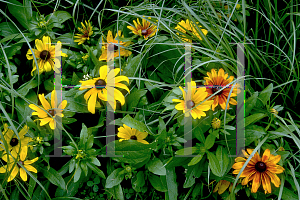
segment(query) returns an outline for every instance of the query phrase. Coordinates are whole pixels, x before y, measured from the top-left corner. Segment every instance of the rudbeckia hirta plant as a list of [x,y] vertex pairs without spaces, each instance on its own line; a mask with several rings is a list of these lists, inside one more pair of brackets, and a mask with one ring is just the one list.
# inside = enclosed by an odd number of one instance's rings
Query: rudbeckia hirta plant
[[[194,119],[199,119],[203,116],[207,116],[206,115],[204,111],[208,111],[211,107],[213,100],[207,100],[203,102],[207,96],[207,93],[206,88],[202,87],[203,88],[196,88],[196,84],[195,81],[191,81],[191,84],[187,84],[188,86],[187,88],[188,92],[187,94],[181,86],[179,86],[179,87],[182,92],[183,96],[183,100],[179,99],[172,99],[173,102],[179,102],[175,107],[175,109],[180,110],[181,110],[185,113],[185,117],[187,117],[191,114]],[[187,101],[185,106],[185,100],[188,94],[190,94],[191,99]]]
[[[25,134],[28,132],[29,128],[27,125],[24,126],[18,134],[19,136],[19,140],[17,136],[17,135],[14,134],[13,130],[12,130],[8,128],[8,124],[4,124],[4,128],[3,135],[6,143],[7,143],[9,152],[10,151],[12,150],[18,152],[19,152],[20,147],[27,146],[27,145],[31,140],[32,142],[32,138],[28,137],[25,137]],[[0,145],[0,151],[1,151],[5,150],[5,146],[3,141],[1,140],[0,139],[1,144]]]
[[[129,81],[128,77],[124,76],[115,76],[120,72],[119,68],[112,70],[108,71],[107,67],[109,66],[105,65],[99,68],[99,73],[100,77],[84,81],[80,81],[81,85],[79,89],[80,90],[90,89],[85,93],[84,97],[87,102],[88,106],[88,110],[92,113],[95,114],[95,110],[97,99],[97,97],[102,100],[104,101],[108,101],[109,103],[114,110],[116,110],[116,101],[119,101],[123,106],[125,103],[125,98],[123,94],[117,89],[115,87],[122,89],[124,89],[129,93],[131,92],[130,91],[128,87],[120,82],[125,80],[128,84],[130,82]],[[114,102],[110,101],[109,102],[107,98],[107,95],[109,90],[113,90],[114,91],[113,95]]]
[[[248,182],[252,181],[252,187],[251,192],[256,193],[261,184],[266,193],[271,193],[271,182],[276,186],[274,187],[279,187],[281,183],[279,177],[275,174],[281,174],[284,170],[284,168],[277,164],[281,158],[280,154],[275,156],[271,154],[269,149],[266,149],[261,158],[257,152],[256,152],[247,165],[244,169],[240,176],[241,178],[245,178],[242,181],[242,185],[248,184]],[[234,169],[233,174],[238,174],[245,163],[246,159],[242,157],[237,157],[235,160],[236,163],[231,167]],[[247,152],[244,151],[244,155],[248,158],[253,151],[253,149],[247,149]]]
[[[121,38],[124,38],[124,35],[121,35],[121,30],[118,31],[118,34],[115,35],[115,38],[113,38],[112,31],[109,30],[107,36],[107,43],[113,43],[114,45],[114,50],[113,48],[114,54],[114,58],[121,56],[123,56],[127,57],[131,55],[133,53],[123,47],[127,47],[132,43],[130,42],[124,42],[120,41]],[[108,44],[104,44],[101,49],[102,53],[100,57],[99,58],[100,61],[105,60],[106,62],[107,58],[107,54]],[[119,40],[116,39],[119,35]],[[105,42],[102,39],[103,43]],[[119,51],[120,49],[120,53]]]
[[[25,146],[21,148],[21,149],[19,157],[18,158],[18,154],[14,151],[11,152],[12,156],[11,155],[7,156],[7,154],[3,154],[2,158],[7,164],[0,168],[0,173],[8,173],[10,172],[7,182],[9,182],[13,180],[17,175],[20,171],[20,176],[23,181],[27,181],[27,175],[26,171],[22,168],[20,164],[22,164],[24,168],[31,172],[37,173],[37,169],[30,164],[32,164],[38,160],[38,157],[35,158],[31,160],[27,160],[26,158],[27,156],[28,148],[29,147]],[[14,163],[17,162],[16,164]]]
[[[157,27],[154,25],[150,23],[150,22],[143,18],[142,21],[142,25],[140,22],[138,18],[137,19],[137,23],[134,19],[133,22],[135,27],[131,26],[127,26],[127,28],[131,30],[133,34],[141,36],[143,36],[146,41],[149,37],[153,37],[157,31]],[[150,16],[149,19],[151,19]]]
[[82,28],[78,27],[78,30],[82,33],[80,34],[75,34],[77,35],[73,37],[77,39],[74,40],[74,42],[78,42],[78,45],[83,44],[85,41],[90,39],[90,36],[92,36],[93,32],[92,30],[93,28],[90,21],[85,21],[85,25],[86,24],[85,26],[83,22],[81,22]]
[[[36,67],[38,65],[39,67],[39,73],[48,72],[54,70],[54,64],[60,66],[60,62],[59,61],[55,56],[55,45],[51,45],[51,41],[50,37],[46,36],[43,36],[42,40],[36,39],[35,42],[35,48],[37,49],[33,49],[34,53],[35,56],[37,60],[37,65],[35,63],[32,51],[28,49],[26,56],[28,60],[33,60],[33,68],[31,72],[32,77],[33,76],[33,72],[38,69]],[[66,57],[67,57],[67,54],[61,52],[61,56]],[[61,43],[59,40],[57,43]]]
[[123,127],[119,127],[117,136],[122,139],[119,139],[119,142],[123,142],[121,141],[126,140],[132,139],[145,144],[150,144],[145,140],[143,140],[147,137],[148,133],[146,132],[141,132],[133,128],[128,127],[127,125],[123,124]]
[[[225,86],[232,82],[234,78],[233,76],[230,76],[227,80],[228,74],[224,74],[224,71],[221,67],[218,72],[218,74],[215,69],[212,69],[211,72],[207,72],[208,77],[203,78],[206,80],[205,85],[207,86],[206,90],[208,93],[208,97],[215,93],[216,93],[214,97],[212,97],[214,100],[212,107],[213,112],[217,105],[220,105],[223,110],[225,110],[226,106],[227,99],[229,95],[229,93],[231,89],[230,87],[226,88],[225,87],[222,91],[218,92],[220,90]],[[231,107],[230,106],[229,104],[236,105],[237,105],[237,101],[235,99],[231,98],[230,98],[227,108]],[[238,89],[237,91],[236,85],[234,89],[233,89],[230,97],[234,97],[237,96]]]
[[[37,112],[33,112],[32,115],[37,115],[40,121],[40,126],[43,126],[49,123],[50,128],[53,130],[56,128],[55,116],[63,117],[64,115],[62,114],[63,108],[64,110],[67,104],[67,100],[63,100],[59,105],[57,105],[57,101],[56,92],[54,89],[51,93],[51,104],[50,106],[49,102],[45,99],[44,94],[39,94],[39,99],[42,105],[42,108],[33,104],[28,105],[31,109],[36,111]],[[49,113],[51,116],[51,117],[47,114]]]
[[201,29],[201,26],[197,24],[199,23],[197,22],[196,21],[196,25],[191,21],[188,20],[190,19],[186,19],[186,21],[182,20],[178,24],[178,25],[174,28],[180,32],[175,33],[181,37],[181,39],[187,42],[192,43],[192,40],[194,40],[197,38],[200,40],[202,40],[201,33],[200,35],[199,31],[198,31],[196,26],[198,26],[199,30],[201,30],[204,35],[206,36],[208,32],[206,29]]

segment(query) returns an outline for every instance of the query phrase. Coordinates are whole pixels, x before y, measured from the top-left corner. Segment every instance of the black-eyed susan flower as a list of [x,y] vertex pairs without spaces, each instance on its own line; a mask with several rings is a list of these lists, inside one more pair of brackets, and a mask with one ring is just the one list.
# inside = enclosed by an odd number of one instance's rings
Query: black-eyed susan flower
[[[107,96],[108,90],[113,90],[114,92],[114,102],[109,101],[109,103],[114,110],[116,110],[116,101],[119,101],[123,106],[125,103],[125,98],[123,94],[117,89],[115,89],[115,87],[127,90],[128,94],[130,91],[128,87],[120,82],[125,80],[128,84],[130,82],[129,81],[128,77],[124,76],[115,76],[120,72],[119,68],[112,70],[108,72],[108,67],[109,66],[105,65],[99,68],[99,73],[100,77],[84,81],[80,81],[81,85],[79,89],[80,90],[90,89],[85,93],[84,97],[87,102],[88,106],[88,110],[92,113],[95,114],[95,110],[97,99],[97,97],[103,101],[107,101]],[[114,79],[114,83],[111,83],[113,79]]]
[[8,124],[4,124],[4,129],[3,134],[5,141],[0,140],[0,151],[6,150],[5,149],[4,141],[5,142],[6,142],[8,146],[8,150],[10,151],[13,150],[17,152],[19,152],[20,147],[27,146],[28,143],[32,141],[32,138],[28,137],[25,137],[25,134],[28,132],[29,128],[27,125],[24,126],[18,134],[19,136],[19,140],[18,138],[14,133],[14,131],[8,128]]
[[[137,19],[137,23],[134,19],[133,22],[135,27],[131,26],[127,26],[127,28],[131,30],[133,34],[141,36],[143,36],[146,41],[149,37],[153,37],[157,31],[157,27],[156,26],[152,24],[148,21],[143,18],[142,21],[142,25],[140,22],[138,18]],[[150,16],[149,19],[151,19]]]
[[146,132],[141,132],[133,128],[128,127],[127,125],[123,124],[123,127],[119,127],[117,136],[122,139],[119,139],[119,142],[123,142],[121,141],[126,140],[132,139],[145,144],[150,144],[145,140],[143,140],[147,137],[148,133]]
[[[48,72],[54,70],[54,61],[56,65],[60,66],[60,62],[59,61],[55,56],[55,45],[51,45],[51,41],[50,37],[46,36],[43,36],[42,40],[36,39],[35,41],[35,45],[36,49],[33,49],[35,57],[36,57],[38,66],[39,66],[39,73]],[[28,60],[31,60],[35,58],[33,58],[33,54],[29,48],[26,55],[26,56]],[[33,73],[37,68],[36,69],[36,64],[33,60],[33,71],[32,69],[31,74],[33,77]],[[61,56],[66,57],[67,57],[67,54],[61,52]],[[59,40],[57,43],[61,43]]]
[[[241,174],[240,177],[243,178],[242,185],[246,185],[250,181],[252,181],[252,187],[251,192],[256,193],[261,184],[266,193],[271,193],[271,182],[276,186],[274,187],[279,187],[280,183],[281,183],[279,177],[275,174],[281,174],[284,170],[284,168],[276,164],[280,161],[281,157],[280,155],[275,156],[271,154],[269,149],[266,149],[261,158],[257,152],[254,155]],[[237,157],[235,160],[236,163],[231,167],[234,169],[233,174],[238,174],[245,163],[246,159],[242,157]],[[244,155],[248,158],[253,151],[253,149],[247,149],[247,152],[244,151]]]
[[[185,92],[181,86],[179,86],[179,87],[183,94],[183,100],[179,99],[172,99],[173,102],[178,102],[180,103],[175,106],[175,109],[180,110],[182,110],[184,114],[185,112],[185,117],[187,117],[191,114],[194,119],[199,118],[199,120],[202,116],[206,116],[205,112],[203,111],[208,111],[211,107],[213,100],[208,100],[202,103],[202,101],[206,98],[208,93],[204,87],[196,89],[196,83],[193,81],[191,81],[191,84],[188,84],[188,92],[190,92],[191,99],[186,102],[187,105],[185,105],[185,101],[187,93]],[[198,105],[199,103],[202,104]]]
[[219,129],[221,124],[221,120],[217,118],[215,118],[211,121],[213,122],[211,123],[213,128],[215,129]]
[[[206,89],[208,93],[208,96],[210,96],[218,91],[228,84],[233,81],[234,77],[230,76],[227,80],[228,74],[224,74],[224,69],[220,68],[217,75],[215,68],[211,70],[211,73],[207,72],[208,77],[203,78],[206,80],[205,85],[208,86]],[[231,89],[229,86],[228,88],[224,88],[221,92],[217,93],[214,97],[212,97],[214,100],[212,107],[213,112],[218,103],[224,111],[226,107],[227,98]],[[235,100],[236,99],[230,98],[228,106],[229,109],[229,104],[236,105],[237,105],[237,101]],[[234,88],[231,94],[231,98],[237,96],[237,88]]]
[[220,180],[215,187],[213,191],[214,192],[218,192],[219,195],[220,193],[220,195],[225,192],[227,188],[229,188],[229,192],[231,191],[233,184],[228,181],[224,180]]
[[[27,146],[24,146],[21,148],[20,155],[18,158],[18,154],[14,151],[11,152],[12,156],[11,155],[7,156],[7,154],[3,154],[2,158],[6,163],[7,161],[7,165],[2,166],[0,169],[0,173],[10,173],[7,181],[9,182],[13,180],[17,175],[20,171],[20,176],[23,181],[27,181],[27,174],[25,170],[19,165],[22,164],[24,168],[25,168],[29,171],[36,173],[37,173],[37,169],[34,167],[30,165],[38,160],[38,157],[35,158],[31,160],[26,160],[28,148]],[[16,159],[17,164],[14,164],[15,162]]]
[[74,42],[78,42],[78,45],[83,44],[85,41],[90,39],[90,36],[92,36],[93,32],[92,30],[93,28],[90,21],[85,21],[85,25],[86,24],[85,26],[83,22],[81,22],[82,28],[78,27],[78,30],[82,33],[80,34],[75,34],[77,35],[73,37],[77,39],[74,40]]
[[180,36],[182,39],[183,40],[187,42],[192,43],[192,40],[194,40],[197,38],[200,40],[202,40],[200,33],[198,31],[196,26],[197,26],[199,27],[199,31],[200,29],[206,37],[207,34],[209,32],[205,29],[201,29],[202,26],[198,25],[200,23],[196,22],[197,25],[195,25],[191,20],[190,22],[188,18],[186,21],[182,20],[178,24],[178,25],[174,28],[180,32],[175,33]]
[[[132,43],[130,42],[124,42],[116,40],[117,36],[119,36],[119,40],[120,38],[124,38],[124,35],[121,35],[121,30],[118,31],[118,34],[116,34],[115,38],[113,38],[112,31],[109,30],[107,36],[107,43],[114,43],[114,57],[124,56],[127,57],[131,55],[132,53],[132,52],[124,48],[125,47],[129,46]],[[107,51],[108,45],[106,44],[104,44],[101,49],[102,53],[100,57],[99,58],[100,62],[102,60],[107,60]],[[119,51],[120,49],[120,53],[119,55]]]
[[[55,116],[63,117],[64,115],[62,114],[63,108],[64,110],[67,104],[67,100],[63,100],[58,106],[57,103],[57,99],[56,92],[54,89],[51,93],[51,104],[50,106],[49,102],[45,99],[44,94],[39,94],[39,99],[42,105],[43,109],[40,107],[33,104],[28,105],[31,109],[36,111],[37,112],[33,112],[32,115],[37,115],[40,121],[40,126],[43,126],[49,123],[50,128],[53,130],[56,128]],[[51,117],[47,114],[49,113],[51,116]]]

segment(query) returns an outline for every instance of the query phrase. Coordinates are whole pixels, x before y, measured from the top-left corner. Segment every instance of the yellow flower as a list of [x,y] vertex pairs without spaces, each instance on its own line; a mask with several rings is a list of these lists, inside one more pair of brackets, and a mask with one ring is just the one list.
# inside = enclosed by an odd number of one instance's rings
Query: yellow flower
[[[240,178],[244,178],[241,185],[245,185],[252,180],[252,187],[251,192],[255,194],[262,183],[265,193],[271,193],[271,181],[278,188],[280,184],[280,178],[275,174],[281,174],[284,170],[284,168],[276,164],[280,161],[281,157],[280,155],[275,156],[271,154],[269,149],[266,149],[261,158],[257,152],[256,152],[247,165],[241,174]],[[242,157],[237,157],[235,160],[236,163],[231,167],[234,169],[233,174],[238,174],[245,163],[246,159]],[[253,151],[253,149],[247,149],[247,152],[244,151],[244,155],[248,158]]]
[[219,195],[220,193],[220,195],[225,192],[227,188],[229,188],[229,192],[231,191],[233,184],[228,181],[224,180],[220,180],[215,187],[213,191],[213,192],[217,192],[217,190]]
[[271,107],[270,112],[273,114],[278,115],[278,111],[276,109],[272,108]]
[[[7,158],[7,154],[3,154],[2,158],[6,163],[7,161],[7,165],[2,166],[0,169],[0,173],[6,173],[10,172],[9,176],[7,181],[9,182],[13,180],[19,172],[20,170],[20,176],[23,181],[27,181],[27,175],[26,171],[18,164],[22,164],[27,170],[32,172],[37,173],[37,169],[30,165],[38,160],[38,157],[35,158],[31,160],[25,160],[27,155],[28,148],[27,146],[23,146],[21,149],[20,153],[20,157],[18,157],[18,154],[14,151],[11,152],[12,156],[10,154]],[[14,165],[14,159],[16,159],[17,164]]]
[[[177,30],[181,32],[181,34],[177,33],[178,36],[179,34],[182,39],[183,40],[187,42],[192,43],[192,39],[194,39],[194,41],[197,37],[199,40],[203,40],[202,39],[197,29],[195,24],[191,21],[190,22],[188,18],[185,22],[183,19],[180,23],[179,21],[178,25],[174,28]],[[203,33],[206,36],[208,32],[206,29],[200,29]],[[197,26],[200,28],[203,26],[198,25],[198,22],[196,22]]]
[[[4,130],[3,135],[6,143],[7,143],[9,152],[10,151],[13,150],[17,152],[19,152],[20,147],[27,146],[27,145],[31,140],[32,142],[32,138],[28,137],[25,137],[25,134],[28,132],[29,128],[26,124],[19,133],[20,141],[18,138],[11,129],[8,129],[8,124],[4,124]],[[0,139],[1,144],[0,145],[0,151],[1,151],[5,150],[5,146],[3,141],[1,140]]]
[[212,121],[212,127],[215,129],[219,129],[221,124],[221,120],[217,118],[214,118]]
[[83,56],[82,55],[82,59],[85,63],[89,57],[89,55],[87,54]]
[[[107,36],[107,43],[114,43],[114,57],[124,56],[127,57],[131,55],[133,53],[130,51],[125,49],[124,47],[130,46],[131,42],[124,42],[116,40],[117,36],[119,36],[119,38],[124,38],[124,35],[121,36],[121,30],[118,31],[118,34],[116,34],[115,38],[113,38],[112,33],[113,32],[109,30]],[[102,53],[100,57],[99,58],[100,62],[102,60],[107,60],[107,51],[108,45],[106,44],[105,43],[102,47]],[[119,47],[120,49],[120,55],[119,52]]]
[[83,158],[84,158],[86,154],[82,151],[84,150],[78,150],[78,154],[77,152],[75,160],[76,159],[80,158],[78,159]]
[[[47,124],[48,122],[51,129],[54,130],[56,126],[56,124],[55,119],[54,121],[55,116],[63,117],[64,115],[62,114],[63,108],[64,110],[67,104],[67,100],[63,100],[56,108],[57,100],[56,92],[54,89],[51,94],[51,107],[49,103],[46,99],[45,100],[44,94],[39,94],[39,99],[42,105],[43,109],[40,107],[33,104],[28,105],[31,109],[36,111],[37,112],[33,112],[32,115],[37,115],[40,119],[40,126],[43,126]],[[51,117],[46,113],[48,112],[52,117]]]
[[[148,21],[143,18],[142,21],[142,25],[140,22],[138,18],[137,19],[137,23],[134,19],[133,22],[135,27],[131,26],[127,26],[128,29],[132,30],[132,32],[136,35],[143,36],[146,41],[148,38],[149,37],[153,37],[155,34],[157,30],[157,28],[156,26],[152,24]],[[149,19],[151,19],[150,16]]]
[[128,127],[127,125],[123,124],[123,127],[119,127],[117,136],[123,139],[119,139],[119,142],[122,142],[124,140],[130,140],[128,139],[136,140],[144,144],[150,144],[145,140],[143,140],[147,137],[148,133],[146,132],[141,132],[133,128]]
[[76,38],[78,38],[74,40],[74,42],[78,42],[78,45],[83,44],[85,41],[91,39],[89,38],[93,33],[92,28],[93,28],[90,22],[85,21],[86,27],[82,21],[81,24],[83,28],[78,27],[78,30],[83,34],[75,34],[77,35],[73,37]]
[[[60,63],[58,59],[56,58],[55,57],[55,45],[51,45],[51,41],[50,37],[46,36],[43,36],[42,41],[38,39],[35,40],[35,43],[36,49],[33,49],[39,68],[39,73],[48,72],[54,70],[54,61],[59,68],[60,67]],[[32,60],[34,58],[30,49],[28,49],[26,56],[28,60]],[[33,77],[33,73],[36,69],[36,65],[34,61],[33,62],[33,71],[32,69],[31,74]],[[61,52],[61,56],[67,57],[67,54]],[[61,43],[59,40],[57,43]]]
[[[207,87],[206,89],[208,93],[208,97],[215,93],[231,82],[233,81],[234,77],[232,76],[228,79],[227,80],[228,74],[224,74],[224,70],[222,68],[220,69],[219,70],[217,75],[215,68],[211,70],[211,73],[207,72],[208,77],[203,78],[206,80],[205,85],[211,87]],[[214,101],[212,107],[213,112],[218,103],[224,111],[226,107],[227,98],[231,89],[232,88],[225,88],[225,89],[218,93],[213,97]],[[228,106],[229,109],[229,104],[236,105],[237,105],[237,101],[235,99],[231,98],[230,98]],[[234,88],[231,94],[231,97],[237,96],[237,88]]]
[[[177,99],[172,99],[173,102],[178,102],[180,103],[175,106],[175,109],[180,110],[181,110],[185,113],[185,117],[187,117],[191,114],[194,119],[199,118],[200,120],[201,116],[206,116],[205,112],[202,111],[208,111],[211,107],[213,100],[208,100],[203,103],[199,105],[198,104],[202,102],[206,97],[207,95],[206,88],[203,87],[201,88],[196,89],[196,83],[193,81],[191,81],[191,84],[188,84],[188,95],[191,91],[191,99],[187,101],[187,105],[185,107],[185,99],[187,94],[186,93],[180,85],[179,87],[183,94],[183,100]],[[192,109],[191,111],[189,110]]]
[[[119,68],[107,72],[107,64],[99,68],[99,73],[100,77],[84,81],[78,81],[82,84],[79,89],[79,90],[90,89],[85,93],[84,97],[87,102],[88,106],[88,110],[92,113],[95,114],[95,109],[96,105],[97,97],[102,100],[107,102],[107,93],[109,88],[110,88],[114,89],[114,102],[109,101],[109,103],[114,110],[116,110],[116,100],[118,100],[123,106],[125,103],[125,98],[123,94],[117,89],[116,90],[115,87],[127,90],[129,94],[131,92],[130,91],[128,87],[120,82],[125,80],[128,84],[130,82],[129,81],[128,77],[124,76],[115,76],[120,72]],[[113,79],[114,79],[114,83],[111,83]]]

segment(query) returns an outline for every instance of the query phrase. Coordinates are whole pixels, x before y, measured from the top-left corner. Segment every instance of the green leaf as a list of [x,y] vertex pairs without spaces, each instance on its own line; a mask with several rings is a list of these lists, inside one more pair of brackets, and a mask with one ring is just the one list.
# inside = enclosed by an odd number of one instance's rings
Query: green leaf
[[209,161],[209,166],[211,169],[214,175],[221,177],[224,175],[229,164],[229,160],[227,150],[221,146],[218,146],[216,153],[216,157],[213,153],[209,152],[207,152],[207,154]]
[[80,178],[82,169],[81,171],[81,168],[77,162],[76,165],[76,166],[74,178],[74,182],[77,182]]
[[164,184],[163,183],[161,179],[161,177],[151,174],[149,176],[149,180],[152,186],[157,190],[161,192],[165,192],[168,191],[168,190]]
[[88,173],[88,168],[86,162],[82,161],[80,163],[81,168],[85,174],[86,177]]
[[[121,73],[128,77],[134,77],[135,73],[137,73],[137,69],[139,64],[141,60],[142,54],[138,54],[138,55],[132,58],[131,59],[125,67],[124,71]],[[132,81],[133,80],[130,80],[130,84]]]
[[205,142],[205,149],[207,149],[207,150],[211,148],[214,144],[215,142],[215,138],[216,138],[213,134],[209,134],[206,139]]
[[[31,197],[32,195],[37,182],[31,177],[30,176],[28,191],[29,196]],[[37,175],[32,173],[32,174],[36,179]]]
[[[195,181],[195,178],[199,178],[201,175],[204,167],[204,162],[206,162],[206,159],[204,158],[205,159],[201,159],[201,161],[194,165],[190,166],[187,167],[186,179],[184,183],[183,188],[188,188],[194,185]],[[203,156],[205,157],[205,155]],[[200,157],[202,158],[202,156]],[[196,158],[195,156],[194,158]]]
[[176,151],[175,154],[178,155],[187,155],[194,154],[198,149],[198,147],[186,147],[188,148],[184,148]]
[[245,144],[246,146],[250,145],[254,140],[255,142],[255,140],[260,138],[266,134],[265,130],[261,126],[253,125],[249,125],[251,126],[247,126],[245,130]]
[[216,153],[216,157],[219,162],[220,167],[221,171],[221,175],[222,177],[225,173],[229,164],[230,159],[229,161],[228,153],[227,149],[221,146],[218,146]]
[[67,20],[73,17],[66,11],[55,11],[53,15],[49,21],[49,23],[53,23],[51,22],[55,23],[53,25],[54,27],[63,28],[63,26],[61,24],[65,22]]
[[[2,22],[0,25],[0,35],[5,37],[10,36],[14,35],[12,36],[16,37],[17,36],[19,32],[15,26],[10,22]],[[5,41],[0,41],[3,42]]]
[[22,4],[15,0],[9,0],[11,1],[9,2],[13,4],[7,4],[8,8],[10,12],[18,21],[24,28],[29,29],[29,23],[32,16],[31,4],[29,0],[25,0],[24,3],[24,7]]
[[168,168],[166,174],[166,179],[168,191],[168,195],[169,199],[177,199],[178,193],[178,187],[176,179],[175,167],[171,168]]
[[126,97],[127,107],[128,105],[127,110],[130,111],[134,111],[134,108],[135,110],[140,100],[147,92],[147,90],[139,89],[141,90],[135,89]]
[[97,167],[92,164],[88,163],[87,162],[87,166],[93,171],[97,174],[102,178],[105,179],[106,178],[105,175],[102,170],[101,170]]
[[160,159],[156,158],[153,158],[155,159],[149,161],[146,166],[147,166],[148,170],[153,173],[159,175],[166,175],[166,169],[163,165],[162,161]]
[[258,121],[267,116],[266,114],[262,113],[256,113],[254,114],[249,116],[245,118],[245,127],[246,127],[251,124],[256,122],[257,121]]
[[69,173],[72,173],[73,169],[74,171],[75,163],[75,159],[74,158],[70,161],[69,166]]
[[132,180],[133,189],[135,189],[135,191],[138,191],[136,192],[140,191],[141,187],[143,187],[145,184],[144,172],[143,171],[139,171],[136,175]]
[[273,89],[273,85],[272,83],[270,84],[259,94],[257,104],[256,103],[257,107],[260,107],[266,105],[267,102],[270,98],[272,94]]
[[158,133],[159,134],[164,130],[166,130],[166,125],[163,119],[159,116],[159,120]]
[[254,107],[255,107],[257,100],[258,96],[258,92],[255,92],[252,96],[247,99],[245,103],[245,116],[248,116],[253,108]]
[[101,166],[100,161],[95,157],[91,157],[93,158],[89,158],[91,159],[91,163],[92,163],[97,166]]
[[196,127],[193,131],[193,135],[202,143],[204,144],[206,140],[205,139],[204,135],[200,127]]
[[204,156],[200,154],[198,155],[197,155],[194,157],[192,159],[188,164],[188,166],[191,166],[197,164],[199,162],[200,162],[203,157]]
[[114,150],[115,155],[122,155],[119,157],[114,157],[113,159],[119,162],[122,162],[131,163],[134,165],[138,163],[140,163],[150,158],[152,151],[153,150],[150,150],[155,148],[156,143],[149,144],[145,144],[138,142],[134,140],[129,140],[120,142],[118,141],[112,142],[107,145],[108,153],[114,153],[109,150],[114,148],[111,146],[115,144],[115,152]]
[[64,34],[60,36],[57,39],[56,37],[56,41],[61,41],[59,42],[66,43],[62,45],[64,45],[73,47],[78,48],[79,48],[78,44],[74,42],[74,35],[71,33],[67,33],[65,34]]
[[121,174],[119,175],[120,172],[123,171],[123,168],[117,168],[119,169],[115,169],[107,178],[106,181],[105,188],[111,188],[121,183],[124,178],[125,174]]
[[84,147],[87,141],[89,134],[88,136],[88,131],[86,126],[83,122],[82,124],[82,128],[80,134],[80,140],[79,145],[80,147]]
[[50,167],[50,169],[48,170],[41,168],[41,171],[46,178],[53,184],[64,190],[66,189],[66,185],[64,180],[60,174],[54,169]]
[[148,130],[145,124],[132,118],[130,115],[126,115],[122,120],[122,122],[126,125],[130,127],[138,130],[142,132],[147,131],[148,133]]
[[38,84],[36,79],[31,79],[31,80],[27,82],[20,86],[17,90],[17,92],[24,96],[26,96],[28,93],[30,89],[37,87]]
[[86,143],[86,149],[88,149],[92,148],[94,140],[94,136],[92,135],[91,134],[88,138],[87,142]]
[[166,163],[168,164],[164,167],[169,168],[170,168],[178,166],[182,166],[182,163],[186,163],[188,162],[190,158],[188,157],[171,157]]

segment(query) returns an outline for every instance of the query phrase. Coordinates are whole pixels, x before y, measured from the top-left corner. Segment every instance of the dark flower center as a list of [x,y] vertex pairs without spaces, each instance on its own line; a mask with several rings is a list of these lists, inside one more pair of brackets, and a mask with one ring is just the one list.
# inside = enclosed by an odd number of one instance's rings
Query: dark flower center
[[17,164],[20,169],[21,167],[22,166],[18,164],[20,163],[20,164],[24,165],[24,162],[20,160],[19,161]]
[[52,109],[48,111],[53,117],[55,115],[55,111],[56,110]]
[[89,38],[89,33],[90,32],[86,31],[83,36],[87,38],[88,36]]
[[[111,51],[117,51],[119,47],[115,44],[114,45],[108,45],[108,50]],[[113,49],[112,47],[113,46]]]
[[260,172],[264,172],[265,171],[267,166],[266,165],[264,162],[257,162],[255,166],[255,169]]
[[40,58],[44,60],[48,60],[51,56],[49,51],[45,50],[43,50],[40,54]]
[[97,89],[101,89],[105,87],[106,86],[106,82],[102,79],[100,79],[96,81],[95,84],[95,85]]
[[17,145],[18,145],[18,139],[16,138],[12,138],[10,142],[10,145],[13,147]]
[[137,140],[137,137],[134,135],[130,137],[130,139]]
[[142,35],[147,35],[148,34],[148,30],[147,29],[143,29],[141,32]]
[[212,90],[213,94],[214,93],[220,90],[221,89],[223,88],[221,87],[213,87]]
[[188,100],[190,101],[187,101],[187,108],[190,109],[194,107],[195,105],[195,104],[192,100]]

